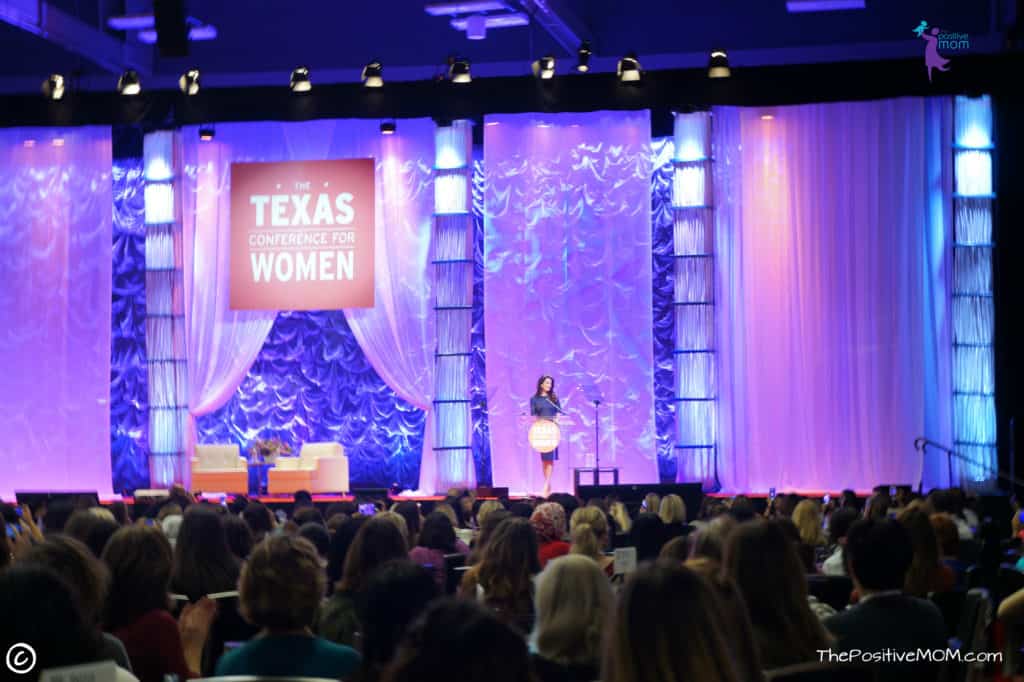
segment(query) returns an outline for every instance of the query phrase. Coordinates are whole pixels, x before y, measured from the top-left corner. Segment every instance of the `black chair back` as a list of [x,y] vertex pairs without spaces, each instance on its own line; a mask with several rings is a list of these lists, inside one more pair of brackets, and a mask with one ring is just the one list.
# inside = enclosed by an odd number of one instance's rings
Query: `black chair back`
[[[992,607],[988,590],[976,588],[968,591],[965,597],[962,613],[956,637],[951,643],[963,653],[980,653],[988,650],[987,637],[987,629],[992,617]],[[962,662],[949,661],[943,679],[949,682],[981,681],[984,677],[984,665],[966,664]]]
[[876,674],[873,668],[864,665],[817,663],[807,663],[766,671],[766,682],[875,682]]
[[853,587],[852,580],[845,576],[831,576],[816,574],[807,574],[808,592],[820,601],[829,605],[837,611],[845,609],[848,604]]
[[453,554],[444,555],[446,582],[445,586],[446,594],[456,594],[464,572],[458,569],[465,567],[466,558],[464,554],[458,553]]
[[967,591],[956,590],[947,592],[936,593],[932,594],[930,598],[932,602],[936,604],[942,614],[947,630],[947,638],[957,637],[959,625],[962,617]]

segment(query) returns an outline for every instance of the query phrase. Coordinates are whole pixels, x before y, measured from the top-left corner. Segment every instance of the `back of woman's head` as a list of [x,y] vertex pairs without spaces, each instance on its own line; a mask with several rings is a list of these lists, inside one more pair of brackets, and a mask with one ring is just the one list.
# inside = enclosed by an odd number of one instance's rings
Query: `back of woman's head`
[[77,510],[72,513],[64,527],[63,534],[73,538],[83,543],[98,557],[113,534],[121,527],[110,514],[102,515],[93,513],[92,510]]
[[944,513],[932,513],[929,518],[938,539],[940,550],[943,555],[947,557],[954,557],[958,556],[959,550],[959,536],[957,527],[951,515]]
[[254,544],[252,532],[247,524],[239,516],[232,514],[228,514],[223,517],[223,522],[228,546],[232,554],[240,560],[244,560],[248,558]]
[[718,601],[712,589],[705,580],[695,573],[675,563],[659,561],[639,568],[627,582],[621,594],[608,628],[601,678],[602,682],[689,682],[693,680],[711,680],[733,682],[737,677],[717,621],[720,610]]
[[451,553],[455,552],[456,535],[450,521],[446,515],[435,511],[431,513],[424,519],[419,539],[419,546],[439,550],[445,553]]
[[641,561],[655,559],[660,552],[665,536],[664,524],[656,513],[641,513],[636,518],[630,531],[630,543],[637,549],[637,559]]
[[172,549],[161,531],[152,526],[136,525],[122,528],[115,533],[106,546],[102,558],[110,573],[110,586],[103,620],[105,628],[109,630],[128,625],[147,612],[168,607],[168,591],[173,559]]
[[73,590],[86,622],[98,626],[109,587],[110,577],[107,567],[82,543],[70,537],[58,534],[51,534],[41,543],[34,546],[19,558],[19,565],[34,565],[52,570],[64,579]]
[[651,492],[645,495],[641,505],[641,513],[643,512],[657,514],[660,508],[661,497],[658,494]]
[[443,599],[432,605],[404,636],[393,661],[382,678],[386,682],[524,682],[532,679],[528,650],[522,636],[485,609],[470,600]]
[[367,520],[358,531],[347,553],[341,582],[337,589],[350,592],[358,592],[366,582],[373,570],[389,560],[407,558],[408,552],[406,541],[398,527],[392,520],[377,515]]
[[535,602],[536,620],[535,630],[538,650],[543,657],[564,664],[598,665],[600,659],[601,639],[612,598],[612,592],[606,575],[596,562],[586,556],[570,555],[551,560],[539,577]]
[[411,549],[410,542],[410,537],[407,525],[403,516],[391,511],[384,511],[377,514],[374,518],[392,523],[399,531],[405,544],[407,551]]
[[685,503],[679,495],[671,494],[662,498],[657,512],[664,524],[681,524],[686,522],[686,510]]
[[362,649],[364,669],[372,679],[377,679],[382,669],[392,659],[402,636],[409,626],[426,608],[429,603],[439,596],[437,585],[430,571],[404,558],[387,562],[378,568],[368,580],[364,589],[355,600],[362,630]]
[[172,586],[175,591],[186,595],[194,601],[207,594],[235,589],[239,573],[239,563],[230,550],[221,514],[207,504],[190,505],[184,515],[174,548],[174,565],[172,573]]
[[817,545],[824,544],[824,534],[822,528],[822,518],[820,505],[817,500],[805,499],[797,504],[791,517],[799,532],[800,541],[808,545]]
[[325,580],[315,548],[304,538],[283,534],[270,536],[254,548],[242,571],[239,581],[239,605],[243,616],[254,625],[272,630],[285,631],[311,627],[325,590]]
[[541,544],[563,540],[566,533],[566,517],[564,508],[559,503],[547,502],[538,505],[531,516],[530,521],[537,535],[538,540]]
[[496,500],[486,500],[481,503],[476,513],[477,528],[481,528],[485,522],[487,516],[495,511],[504,510],[504,507],[500,501]]
[[908,508],[898,515],[897,520],[900,525],[907,529],[911,537],[913,545],[913,561],[906,575],[905,590],[909,595],[925,598],[929,592],[935,591],[940,565],[940,550],[936,533],[932,525],[927,512],[917,508]]
[[598,507],[579,507],[574,511],[570,521],[571,553],[597,558],[603,553],[608,543],[608,524],[606,516]]
[[487,589],[488,578],[511,578],[518,582],[524,579],[528,581],[540,570],[537,537],[529,521],[516,517],[512,517],[505,520],[497,527],[489,540],[484,552],[481,564],[481,577]]
[[609,506],[609,515],[613,520],[618,528],[618,532],[627,533],[631,530],[632,524],[632,520],[624,503],[617,501],[612,501]]
[[892,505],[892,501],[888,494],[875,493],[868,499],[864,509],[864,518],[875,520],[883,520],[888,517],[889,510]]
[[255,541],[259,542],[265,535],[273,530],[275,524],[273,515],[268,507],[258,502],[250,502],[245,508],[242,513],[242,518],[249,527],[252,532]]
[[740,524],[729,536],[723,558],[724,573],[737,585],[747,606],[759,645],[762,662],[769,668],[813,659],[815,650],[824,647],[827,637],[819,621],[808,605],[805,571],[794,540],[790,539],[779,524],[773,521]]
[[407,501],[403,501],[394,505],[391,510],[404,518],[409,538],[410,546],[416,546],[419,534],[422,528],[422,520],[417,502]]
[[689,558],[690,550],[688,537],[683,536],[679,536],[673,538],[664,544],[659,554],[659,559],[665,559],[681,563],[685,561]]
[[696,557],[705,557],[721,563],[726,540],[739,523],[732,515],[724,514],[715,517],[703,528],[698,531],[692,547],[691,556]]
[[493,511],[486,516],[481,525],[479,534],[476,539],[470,561],[471,564],[479,563],[482,558],[484,550],[486,547],[498,526],[507,519],[514,517],[511,513],[503,509]]
[[455,500],[451,502],[447,501],[437,504],[434,508],[434,512],[438,512],[447,516],[454,527],[459,527],[460,522],[458,514],[457,514],[454,506]]
[[4,679],[37,680],[42,670],[92,662],[99,654],[99,632],[82,612],[74,589],[53,570],[39,565],[22,565],[18,564],[0,573],[0,613],[6,614],[0,621],[0,651],[7,653],[16,643],[27,643],[35,650],[36,664],[30,672]]
[[329,552],[330,542],[330,536],[326,528],[321,524],[314,522],[310,522],[301,526],[298,533],[299,536],[304,538],[314,545],[321,560],[326,561]]
[[322,526],[326,526],[323,516],[319,510],[312,506],[305,506],[295,510],[292,516],[292,520],[300,527],[308,523],[316,523]]
[[333,592],[343,575],[345,562],[350,548],[358,532],[367,519],[360,517],[358,518],[346,518],[341,524],[337,526],[332,536],[328,554],[327,575],[329,592]]

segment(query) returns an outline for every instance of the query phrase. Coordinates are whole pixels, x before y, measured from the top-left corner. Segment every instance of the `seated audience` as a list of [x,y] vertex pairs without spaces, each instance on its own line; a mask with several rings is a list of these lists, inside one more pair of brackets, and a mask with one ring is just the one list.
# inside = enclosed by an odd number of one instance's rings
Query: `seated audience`
[[63,533],[87,545],[96,557],[101,555],[104,547],[114,533],[121,527],[109,511],[99,508],[84,510],[78,510],[72,513],[64,527]]
[[230,551],[221,515],[210,506],[205,504],[190,505],[183,518],[174,552],[173,567],[170,586],[171,592],[184,595],[194,602],[209,594],[235,590],[240,572],[241,562]]
[[741,495],[736,495],[729,504],[728,514],[739,523],[744,523],[757,517],[757,512],[752,501],[747,496]]
[[73,501],[67,498],[58,498],[47,503],[41,514],[40,519],[43,526],[43,530],[45,534],[56,533],[63,533],[65,525],[74,511],[75,507]]
[[935,532],[939,545],[940,561],[952,570],[954,575],[954,584],[953,589],[960,590],[966,589],[966,574],[969,564],[959,559],[960,547],[960,539],[956,525],[949,514],[941,513],[934,513],[929,516],[929,520]]
[[[866,652],[890,650],[946,649],[946,627],[939,609],[933,603],[902,593],[914,557],[912,539],[906,528],[898,521],[869,519],[856,522],[849,530],[845,547],[849,574],[860,597],[858,604],[826,620],[825,625],[838,638],[834,648],[841,651],[860,650]],[[914,681],[936,680],[940,669],[937,664],[885,662],[875,667],[879,682]]]
[[792,520],[798,530],[801,544],[811,547],[812,551],[827,544],[823,529],[823,523],[821,507],[817,500],[805,499],[797,504],[792,515]]
[[[972,538],[974,534],[971,527],[964,515],[963,493],[958,488],[934,490],[930,492],[927,499],[932,508],[933,512],[949,514],[956,525],[960,539],[965,540]],[[973,525],[977,527],[977,519]]]
[[534,636],[537,654],[534,658],[534,668],[541,682],[590,682],[598,679],[603,632],[613,598],[605,570],[587,556],[571,555],[551,561],[538,577],[535,602],[536,618]]
[[504,510],[504,507],[500,501],[496,500],[487,500],[482,502],[477,510],[476,515],[477,528],[482,529],[488,515],[495,511]]
[[523,518],[528,519],[532,516],[534,506],[527,502],[514,502],[509,506],[509,510],[512,515]]
[[325,590],[324,577],[315,548],[306,539],[285,535],[272,536],[256,546],[245,565],[239,582],[241,610],[246,619],[261,630],[259,635],[239,648],[225,654],[216,665],[216,675],[283,677],[312,677],[338,679],[349,676],[357,669],[361,657],[352,649],[314,636],[311,629],[321,598]]
[[254,544],[252,532],[249,527],[241,517],[234,514],[228,514],[223,517],[223,522],[228,545],[231,552],[238,560],[243,561],[248,558]]
[[385,520],[393,524],[400,532],[406,545],[407,552],[412,546],[409,541],[409,534],[408,527],[403,516],[396,513],[388,511],[380,511],[374,518]]
[[637,549],[637,561],[653,560],[658,557],[664,540],[664,525],[658,515],[644,512],[638,515],[634,522],[629,534],[629,544]]
[[849,508],[859,513],[860,507],[860,502],[854,490],[850,489],[844,489],[841,494],[839,504],[840,508],[844,509]]
[[479,563],[482,558],[484,550],[497,527],[507,518],[513,518],[511,512],[502,509],[491,511],[485,518],[481,524],[480,532],[475,541],[473,549],[467,560],[468,565],[474,565]]
[[101,615],[109,587],[109,573],[106,567],[84,544],[70,537],[52,533],[45,541],[30,548],[18,560],[19,566],[37,566],[50,569],[67,582],[77,600],[85,622],[99,633],[100,640],[97,660],[112,660],[124,669],[131,671],[131,665],[123,644],[111,634],[100,632]]
[[686,536],[694,529],[686,523],[686,509],[685,504],[680,496],[671,494],[662,498],[658,512],[657,512],[664,525],[664,538],[666,542],[673,538]]
[[632,520],[624,503],[618,501],[614,501],[609,504],[608,515],[613,521],[615,533],[629,533],[632,526]]
[[551,559],[570,553],[570,544],[564,541],[566,533],[566,517],[565,512],[561,505],[553,502],[539,504],[531,516],[530,521],[536,533],[539,545],[538,552],[538,558],[542,569]]
[[829,520],[829,537],[832,547],[832,551],[822,564],[822,574],[836,576],[846,576],[844,553],[847,532],[852,524],[857,521],[860,515],[854,507],[844,506],[831,513]]
[[142,524],[119,529],[107,544],[102,557],[110,572],[111,580],[103,618],[104,627],[124,644],[134,673],[143,682],[162,682],[167,674],[176,675],[182,680],[195,676],[200,670],[202,650],[216,611],[215,602],[205,597],[196,603],[185,606],[177,623],[169,613],[168,592],[173,562],[173,555],[170,545],[159,529]]
[[405,538],[394,521],[381,514],[368,518],[356,535],[347,553],[342,577],[331,596],[321,607],[315,622],[315,633],[333,642],[350,646],[354,644],[360,626],[355,601],[374,570],[388,561],[407,558],[408,550]]
[[515,517],[504,520],[494,532],[484,549],[481,562],[466,571],[459,589],[461,596],[482,602],[496,612],[501,619],[525,633],[529,632],[533,624],[534,578],[540,570],[537,538],[529,521]]
[[522,636],[479,605],[464,600],[444,599],[432,605],[404,636],[394,659],[383,676],[384,682],[528,682],[533,680],[527,646]]
[[567,493],[553,493],[549,496],[547,501],[559,504],[563,509],[566,518],[571,518],[571,515],[581,506],[580,501],[575,495]]
[[[362,629],[362,664],[359,677],[360,682],[377,682],[381,677],[385,668],[392,659],[403,635],[412,622],[416,620],[433,600],[440,596],[441,592],[429,571],[409,560],[394,560],[384,564],[376,570],[357,599],[357,610]],[[440,515],[449,525],[447,517]]]
[[329,548],[327,568],[328,596],[334,592],[337,583],[341,580],[348,551],[360,529],[365,522],[366,518],[346,518],[344,522],[338,526],[331,538],[331,543]]
[[266,535],[272,532],[276,526],[275,517],[268,507],[258,502],[250,502],[245,508],[242,513],[242,517],[251,530],[254,543],[258,543],[262,541]]
[[691,553],[691,558],[708,558],[721,565],[726,540],[739,523],[733,516],[723,514],[714,518],[703,528],[698,531],[693,541]]
[[941,562],[938,539],[930,521],[928,511],[912,506],[905,509],[898,515],[897,520],[910,534],[913,550],[913,560],[907,573],[904,591],[911,596],[926,598],[933,592],[944,592],[952,589],[956,581],[955,574],[952,569]]
[[723,559],[724,573],[737,585],[748,609],[761,662],[764,668],[770,669],[819,660],[817,651],[828,647],[829,636],[809,605],[805,571],[794,542],[789,539],[777,522],[757,521],[738,526],[728,538]]
[[419,539],[419,544],[410,551],[409,558],[417,564],[429,568],[439,588],[443,590],[446,583],[446,570],[445,555],[457,553],[456,548],[456,536],[450,521],[446,515],[435,511],[430,513],[424,520]]
[[410,547],[416,547],[419,541],[418,537],[422,526],[423,520],[419,508],[418,503],[411,501],[404,501],[393,505],[391,510],[403,517],[406,523],[409,539]]
[[602,510],[595,506],[578,507],[573,513],[570,520],[571,549],[570,553],[588,556],[595,561],[609,578],[614,574],[614,558],[605,554],[609,546],[609,529],[607,517]]
[[320,523],[314,522],[309,522],[304,524],[299,528],[298,535],[308,540],[315,548],[321,561],[322,566],[326,567],[330,544],[330,535],[325,526]]
[[646,494],[641,504],[639,513],[646,513],[657,514],[660,508],[661,500],[660,496],[655,493],[651,492]]
[[672,539],[663,545],[658,557],[659,559],[672,561],[681,564],[689,558],[690,554],[690,541],[688,537],[684,536],[680,536]]
[[323,527],[326,526],[324,519],[319,510],[312,506],[306,506],[302,507],[296,507],[292,516],[292,521],[300,527],[308,523],[316,523]]
[[732,682],[742,679],[737,672],[719,625],[720,604],[708,582],[692,571],[679,565],[656,562],[641,567],[625,584],[609,623],[601,674],[602,682]]
[[772,523],[776,524],[784,534],[793,544],[799,557],[805,573],[810,574],[816,572],[815,555],[815,550],[812,546],[805,544],[801,541],[800,532],[791,517],[777,517],[772,519]]
[[81,609],[73,588],[52,570],[34,563],[11,567],[0,572],[0,613],[5,614],[0,620],[0,656],[5,655],[16,643],[30,643],[36,654],[36,664],[28,673],[16,675],[3,666],[4,679],[37,681],[45,669],[85,664],[107,659],[98,630]]
[[875,492],[866,502],[864,509],[863,517],[867,519],[878,520],[883,520],[888,518],[890,507],[893,505],[891,499],[886,492]]

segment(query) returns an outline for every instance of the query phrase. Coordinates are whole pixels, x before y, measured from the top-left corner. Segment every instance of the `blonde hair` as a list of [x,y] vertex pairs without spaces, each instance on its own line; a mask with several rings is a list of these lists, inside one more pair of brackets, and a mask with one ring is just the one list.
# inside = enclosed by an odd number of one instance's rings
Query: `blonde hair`
[[684,502],[681,497],[675,494],[670,494],[661,499],[658,514],[662,521],[667,524],[674,523],[685,523],[687,512]]
[[644,511],[657,514],[660,507],[661,499],[657,493],[649,492],[644,496],[642,507],[642,511]]
[[484,521],[488,515],[497,510],[504,509],[503,505],[498,500],[488,500],[482,503],[477,513],[477,528],[482,528]]
[[578,555],[569,555],[552,560],[539,576],[536,597],[536,640],[539,653],[547,659],[564,664],[596,664],[600,661],[602,634],[612,603],[612,592],[606,575],[597,563],[589,557]]
[[449,518],[452,524],[453,528],[459,528],[459,519],[453,507],[447,503],[441,503],[434,506],[434,511],[442,513]]
[[618,526],[620,532],[626,533],[630,531],[631,527],[631,519],[625,506],[622,502],[616,501],[611,504],[609,508],[609,515],[614,519]]
[[821,508],[817,500],[805,499],[798,503],[792,514],[792,520],[798,529],[801,541],[805,544],[814,546],[826,544],[822,524]]
[[603,511],[596,507],[580,507],[575,510],[570,518],[571,548],[571,553],[584,555],[595,559],[600,556],[607,544],[608,536],[608,524],[607,519]]
[[375,516],[393,523],[399,530],[405,543],[407,549],[411,549],[408,525],[404,517],[396,512],[392,511],[385,511],[377,514]]
[[97,518],[107,521],[118,523],[112,512],[108,509],[101,507],[92,507],[88,509],[88,513]]

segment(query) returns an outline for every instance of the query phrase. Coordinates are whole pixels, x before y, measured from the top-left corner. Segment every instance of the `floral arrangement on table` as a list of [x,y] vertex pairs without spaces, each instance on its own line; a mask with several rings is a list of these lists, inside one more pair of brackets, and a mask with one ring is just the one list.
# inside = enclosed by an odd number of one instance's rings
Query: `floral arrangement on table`
[[257,439],[248,450],[249,462],[253,464],[274,464],[279,456],[288,455],[292,455],[292,450],[291,446],[280,439],[281,438],[273,438]]

